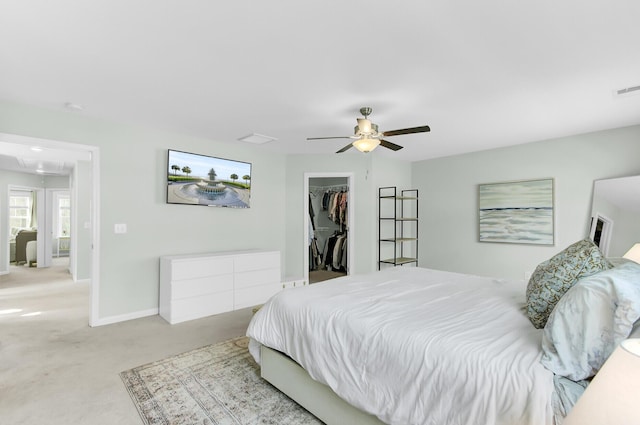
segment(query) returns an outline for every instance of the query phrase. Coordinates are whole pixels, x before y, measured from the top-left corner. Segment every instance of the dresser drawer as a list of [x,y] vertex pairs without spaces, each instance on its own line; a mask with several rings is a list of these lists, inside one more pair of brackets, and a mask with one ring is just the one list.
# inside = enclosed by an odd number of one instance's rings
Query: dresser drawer
[[214,275],[232,274],[234,270],[234,261],[232,257],[215,257],[202,257],[191,259],[173,260],[171,270],[171,280],[174,281],[176,280],[191,279]]
[[240,289],[248,287],[262,285],[272,283],[276,283],[280,284],[280,272],[279,268],[274,268],[270,269],[253,271],[248,271],[235,274],[235,281],[234,285],[235,289]]
[[280,254],[277,250],[273,252],[267,252],[246,254],[237,256],[235,260],[235,266],[234,270],[236,273],[250,271],[275,268],[280,268]]
[[276,282],[269,284],[238,289],[235,290],[234,305],[234,309],[240,309],[265,303],[270,297],[282,290],[282,285],[278,280]]
[[233,310],[233,291],[227,291],[214,294],[209,294],[201,296],[181,299],[171,301],[170,317],[167,320],[172,324],[225,312]]
[[178,299],[192,297],[196,296],[233,290],[234,286],[234,275],[230,273],[193,279],[174,281],[170,283],[171,287],[170,299]]

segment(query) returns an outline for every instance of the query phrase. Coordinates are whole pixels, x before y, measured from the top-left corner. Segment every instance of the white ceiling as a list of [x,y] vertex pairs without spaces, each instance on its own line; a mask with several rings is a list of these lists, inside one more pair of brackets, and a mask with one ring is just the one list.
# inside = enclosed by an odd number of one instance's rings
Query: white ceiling
[[0,170],[4,170],[45,175],[70,175],[78,160],[89,160],[90,156],[86,151],[74,150],[67,148],[53,147],[43,147],[38,139],[32,138],[21,137],[19,143],[9,137],[4,136],[0,134]]
[[[371,118],[384,131],[428,124],[432,133],[391,137],[390,141],[406,147],[395,153],[379,147],[374,153],[412,161],[535,141],[640,123],[640,93],[617,98],[613,95],[615,89],[640,85],[640,56],[637,45],[640,38],[640,0],[579,0],[393,1],[369,0],[307,2],[294,0],[217,2],[209,0],[0,0],[0,99],[62,110],[68,101],[84,107],[70,113],[158,127],[231,143],[253,132],[279,139],[258,148],[289,153],[332,153],[346,145],[348,140],[306,141],[307,137],[351,135],[361,106],[373,107]],[[363,155],[353,149],[342,155]]]

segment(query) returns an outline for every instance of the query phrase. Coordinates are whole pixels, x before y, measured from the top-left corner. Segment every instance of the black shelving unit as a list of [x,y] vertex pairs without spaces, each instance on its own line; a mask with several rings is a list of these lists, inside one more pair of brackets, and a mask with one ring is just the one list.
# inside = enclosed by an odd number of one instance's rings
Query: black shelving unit
[[[409,264],[418,265],[418,189],[401,190],[399,197],[397,186],[379,187],[379,224],[378,271],[383,263],[395,266]],[[389,258],[381,258],[383,246],[393,244],[393,256]],[[410,252],[411,257],[404,254],[410,250],[406,248],[406,244],[413,244],[413,248]],[[394,202],[392,207],[386,205],[383,209],[383,203]]]

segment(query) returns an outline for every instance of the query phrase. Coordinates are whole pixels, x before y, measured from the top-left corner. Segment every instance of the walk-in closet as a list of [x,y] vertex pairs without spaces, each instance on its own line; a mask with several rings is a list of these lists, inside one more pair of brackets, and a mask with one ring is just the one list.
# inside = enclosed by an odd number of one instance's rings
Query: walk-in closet
[[349,255],[348,248],[349,186],[348,177],[318,177],[309,179],[309,247],[308,251],[309,261],[309,282],[313,283],[337,277],[348,275],[348,261]]

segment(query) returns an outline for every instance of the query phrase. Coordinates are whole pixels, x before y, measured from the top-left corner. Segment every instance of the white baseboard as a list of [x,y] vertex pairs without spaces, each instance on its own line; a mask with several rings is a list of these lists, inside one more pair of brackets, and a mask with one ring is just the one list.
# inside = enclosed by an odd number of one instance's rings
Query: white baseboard
[[130,320],[151,316],[159,314],[159,309],[157,308],[147,310],[134,312],[116,316],[111,316],[98,319],[93,324],[92,322],[91,327],[107,325]]

